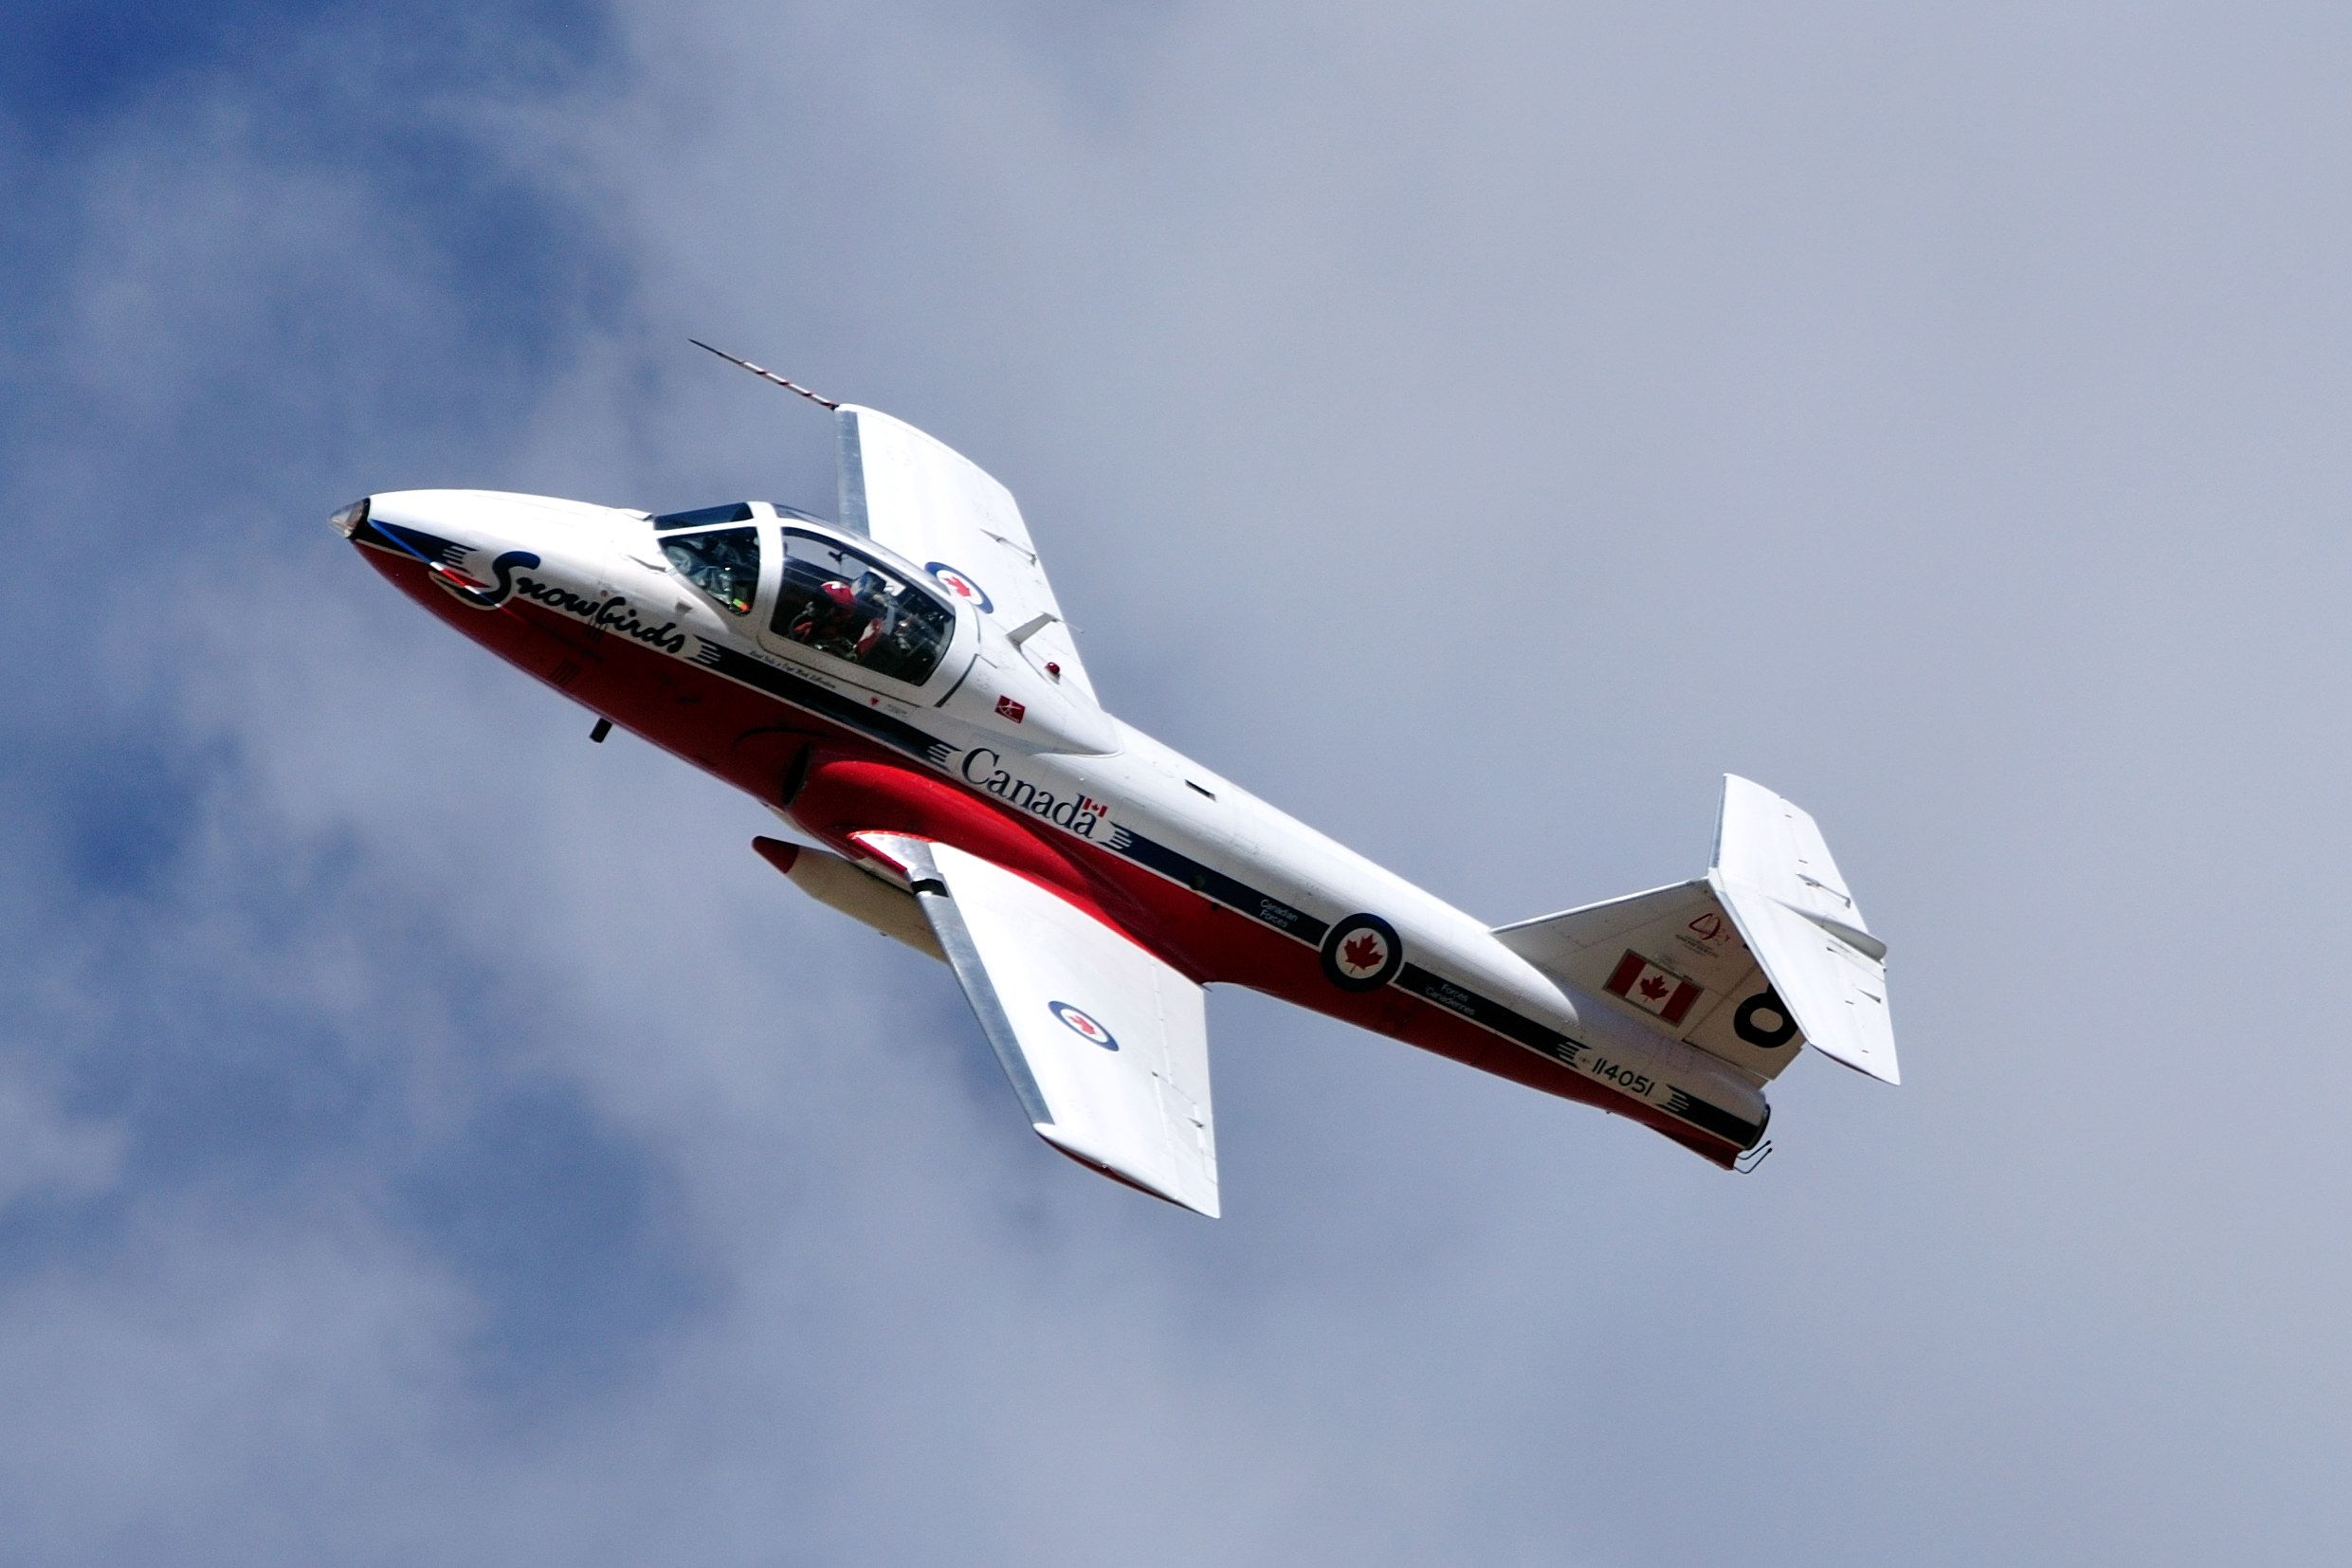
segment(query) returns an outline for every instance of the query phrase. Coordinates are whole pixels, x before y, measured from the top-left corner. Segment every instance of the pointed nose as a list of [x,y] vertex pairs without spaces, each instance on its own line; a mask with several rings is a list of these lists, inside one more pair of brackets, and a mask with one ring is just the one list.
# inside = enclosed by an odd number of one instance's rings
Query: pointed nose
[[368,520],[370,512],[370,498],[362,498],[337,510],[330,518],[330,523],[341,536],[348,539]]

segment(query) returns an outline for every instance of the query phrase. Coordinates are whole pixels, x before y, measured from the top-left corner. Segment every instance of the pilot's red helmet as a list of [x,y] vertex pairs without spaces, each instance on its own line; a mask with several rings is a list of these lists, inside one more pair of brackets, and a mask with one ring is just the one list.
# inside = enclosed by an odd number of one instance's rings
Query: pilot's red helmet
[[829,580],[822,585],[821,593],[834,607],[846,611],[852,609],[855,604],[855,594],[847,583],[837,580]]

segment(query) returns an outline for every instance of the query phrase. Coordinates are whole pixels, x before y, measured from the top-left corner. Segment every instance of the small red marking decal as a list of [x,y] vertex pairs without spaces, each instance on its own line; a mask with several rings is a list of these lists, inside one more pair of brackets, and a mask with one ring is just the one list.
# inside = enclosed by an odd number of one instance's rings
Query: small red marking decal
[[1026,710],[1024,704],[1008,696],[999,696],[995,705],[995,710],[997,714],[1016,723],[1023,721]]

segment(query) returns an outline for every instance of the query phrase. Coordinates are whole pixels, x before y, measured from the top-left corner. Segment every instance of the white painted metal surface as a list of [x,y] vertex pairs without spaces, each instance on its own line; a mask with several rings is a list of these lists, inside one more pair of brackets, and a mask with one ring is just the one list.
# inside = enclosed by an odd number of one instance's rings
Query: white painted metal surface
[[1702,878],[1501,928],[1493,934],[1576,996],[1599,999],[1612,1012],[1688,1043],[1735,1067],[1759,1085],[1775,1077],[1798,1054],[1803,1039],[1779,1014],[1760,1015],[1759,998],[1769,997],[1770,981],[1707,883]]
[[1219,1210],[1202,989],[1125,935],[1028,879],[946,844],[876,832],[860,838],[906,870],[948,957],[1044,1140],[1066,1154],[1187,1208],[1214,1218]]
[[943,962],[946,958],[913,895],[903,887],[829,851],[796,845],[785,875],[794,884],[819,902],[907,946]]
[[1886,947],[1869,933],[1812,817],[1752,781],[1726,775],[1713,866],[1707,877],[1500,928],[1493,935],[1576,995],[1598,998],[1615,1012],[1673,1035],[1734,1066],[1759,1084],[1777,1076],[1805,1045],[1891,1084],[1898,1079],[1882,968]]
[[1749,780],[1727,775],[1710,883],[1814,1048],[1849,1067],[1892,1085],[1901,1080],[1887,1007],[1884,943],[1869,933],[1814,819],[1799,808]]

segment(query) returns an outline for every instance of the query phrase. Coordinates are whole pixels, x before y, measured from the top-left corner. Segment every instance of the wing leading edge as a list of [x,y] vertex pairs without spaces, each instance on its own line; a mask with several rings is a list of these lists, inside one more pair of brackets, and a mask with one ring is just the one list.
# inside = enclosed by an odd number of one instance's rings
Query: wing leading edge
[[1035,1130],[1049,1144],[1079,1161],[1178,1205],[1214,1218],[1219,1210],[1202,988],[1115,929],[1033,882],[952,846],[893,834],[869,833],[858,840],[901,866]]

